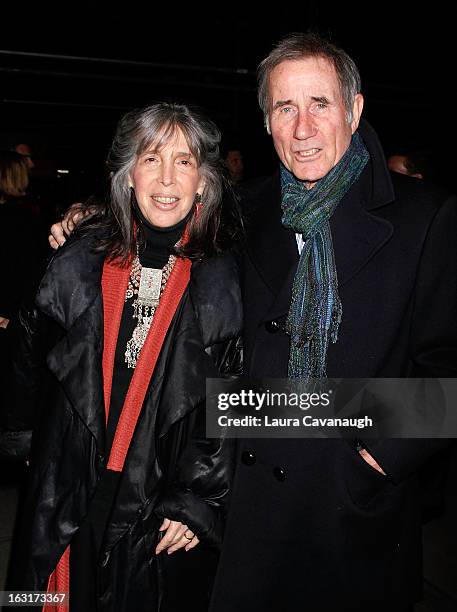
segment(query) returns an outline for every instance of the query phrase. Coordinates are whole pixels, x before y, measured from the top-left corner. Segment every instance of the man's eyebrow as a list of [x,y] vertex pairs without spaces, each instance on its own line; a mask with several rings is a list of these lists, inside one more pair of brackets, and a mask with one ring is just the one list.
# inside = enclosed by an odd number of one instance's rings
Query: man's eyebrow
[[313,96],[311,97],[312,101],[325,104],[329,104],[330,103],[329,99],[325,96]]
[[273,110],[277,110],[276,109],[286,105],[292,104],[292,100],[290,99],[288,100],[279,100],[274,104],[273,109]]
[[[330,100],[325,96],[311,96],[311,100],[314,102],[325,104],[330,104]],[[273,109],[274,110],[275,110],[284,106],[288,105],[293,104],[293,101],[290,99],[286,100],[279,100],[274,104]]]

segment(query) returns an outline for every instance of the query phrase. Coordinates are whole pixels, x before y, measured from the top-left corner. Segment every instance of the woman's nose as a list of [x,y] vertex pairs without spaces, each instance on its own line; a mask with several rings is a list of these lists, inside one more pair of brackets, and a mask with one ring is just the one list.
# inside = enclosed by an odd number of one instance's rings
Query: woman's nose
[[165,187],[174,183],[174,165],[169,163],[163,163],[161,167],[161,172],[160,181]]

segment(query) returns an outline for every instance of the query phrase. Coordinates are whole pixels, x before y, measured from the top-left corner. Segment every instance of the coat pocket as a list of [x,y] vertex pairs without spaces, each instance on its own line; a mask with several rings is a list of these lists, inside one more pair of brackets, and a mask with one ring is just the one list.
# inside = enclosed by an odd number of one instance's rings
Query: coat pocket
[[355,448],[354,449],[347,445],[345,461],[345,479],[347,491],[351,499],[355,505],[361,508],[369,508],[380,496],[389,494],[395,487],[388,477],[379,472],[365,461]]

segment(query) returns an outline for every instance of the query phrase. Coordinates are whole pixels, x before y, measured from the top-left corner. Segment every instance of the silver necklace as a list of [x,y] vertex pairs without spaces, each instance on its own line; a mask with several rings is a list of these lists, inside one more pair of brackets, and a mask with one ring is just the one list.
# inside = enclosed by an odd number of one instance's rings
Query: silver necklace
[[133,262],[125,297],[125,301],[136,296],[133,302],[133,318],[137,320],[137,324],[126,346],[125,357],[125,362],[128,368],[135,368],[140,353],[146,339],[157,307],[176,260],[176,255],[170,255],[167,264],[161,269],[149,268],[141,266],[138,255],[138,246],[137,254]]

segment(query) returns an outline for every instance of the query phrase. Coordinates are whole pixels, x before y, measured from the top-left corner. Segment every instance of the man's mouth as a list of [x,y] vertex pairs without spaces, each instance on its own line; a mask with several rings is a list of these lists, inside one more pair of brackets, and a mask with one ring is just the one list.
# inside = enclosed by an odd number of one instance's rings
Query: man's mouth
[[311,149],[303,150],[299,151],[295,151],[295,155],[296,155],[300,158],[306,158],[314,156],[322,150],[319,148],[313,148]]

